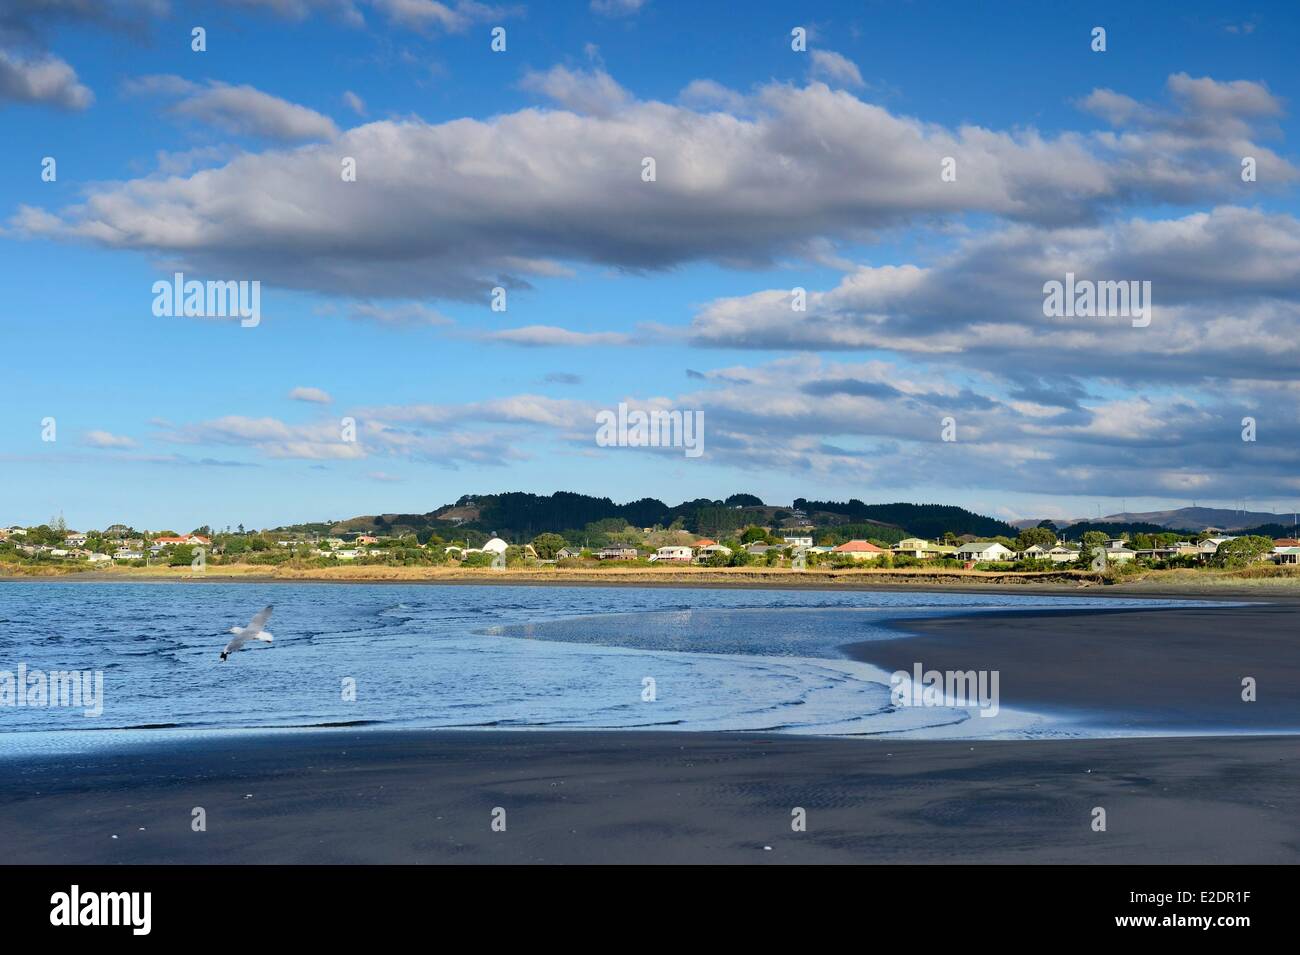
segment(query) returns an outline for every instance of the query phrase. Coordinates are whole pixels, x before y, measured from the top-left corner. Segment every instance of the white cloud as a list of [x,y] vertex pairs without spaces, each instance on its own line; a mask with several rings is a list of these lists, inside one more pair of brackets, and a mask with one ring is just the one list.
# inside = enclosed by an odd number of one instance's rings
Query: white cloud
[[634,15],[640,11],[645,4],[646,0],[591,0],[590,9],[597,14],[614,17]]
[[8,100],[19,103],[46,105],[68,110],[84,110],[94,102],[94,96],[90,89],[79,82],[76,72],[68,63],[51,54],[26,58],[0,48],[0,101]]
[[825,80],[837,85],[857,87],[863,86],[864,82],[857,66],[845,56],[832,51],[816,49],[810,52],[810,74],[814,77]]
[[[436,296],[485,302],[492,287],[527,288],[531,277],[554,274],[573,262],[649,271],[701,260],[752,268],[790,257],[833,262],[837,243],[869,242],[879,229],[977,213],[1044,225],[1085,222],[1126,203],[1206,201],[1250,193],[1295,178],[1296,169],[1249,137],[1251,117],[1195,114],[1190,100],[1179,99],[1163,127],[1045,137],[1032,130],[1004,132],[969,126],[952,129],[902,116],[816,82],[804,88],[773,84],[755,93],[751,117],[636,100],[599,116],[532,108],[483,120],[374,122],[346,131],[330,144],[241,155],[222,168],[160,183],[147,179],[93,186],[85,202],[52,215],[21,207],[10,223],[29,234],[95,241],[108,246],[184,256],[200,267],[243,275],[255,269],[265,283],[357,296]],[[1248,186],[1222,171],[1248,153],[1260,159],[1261,183]],[[338,179],[338,156],[356,156],[362,175],[345,190],[321,187]],[[940,181],[939,159],[958,157],[957,182]],[[643,182],[641,159],[657,158],[657,182]]]
[[137,447],[136,441],[128,437],[118,435],[102,430],[92,430],[85,433],[83,442],[92,447],[101,448],[122,449]]
[[332,402],[331,396],[323,390],[315,387],[299,386],[292,389],[289,394],[290,399],[309,403],[328,404]]
[[486,22],[506,16],[511,12],[509,8],[487,4],[473,0],[459,0],[451,4],[430,0],[371,0],[373,5],[385,13],[391,22],[420,31],[438,31],[452,33],[462,33],[474,24]]
[[535,325],[493,332],[485,336],[493,340],[528,346],[565,346],[569,347],[626,345],[632,341],[629,335],[613,332],[577,332],[554,326]]
[[630,94],[624,89],[604,70],[572,70],[560,65],[543,72],[530,71],[525,74],[520,84],[522,89],[541,94],[576,112],[596,116],[608,115],[617,111],[631,100]]
[[349,90],[344,92],[342,99],[345,105],[359,116],[365,117],[367,111],[365,101],[353,91]]

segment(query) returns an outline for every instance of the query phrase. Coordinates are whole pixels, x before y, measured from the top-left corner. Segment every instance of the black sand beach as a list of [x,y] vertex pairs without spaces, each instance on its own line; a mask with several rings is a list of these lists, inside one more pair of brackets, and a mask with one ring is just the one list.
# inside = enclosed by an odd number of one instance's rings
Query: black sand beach
[[[1300,750],[1294,738],[1200,738],[1068,741],[932,742],[624,732],[369,732],[330,729],[309,735],[263,736],[4,765],[0,795],[0,841],[8,863],[979,863],[1294,863],[1300,861]],[[791,831],[791,810],[807,809],[807,832]],[[1091,831],[1092,809],[1107,809],[1107,832]],[[493,832],[490,824],[494,807],[506,809],[506,832]],[[192,809],[206,809],[207,832],[191,831]]]
[[[961,742],[664,732],[394,731],[349,728],[141,745],[88,756],[33,757],[0,761],[0,843],[7,863],[1077,863],[1300,863],[1300,737],[1295,735]],[[999,612],[897,624],[915,635],[849,647],[854,656],[891,668],[1000,668],[1003,706],[1046,704],[1119,714],[1143,731],[1177,718],[1180,706],[1193,699],[1214,718],[1256,732],[1276,723],[1292,727],[1300,701],[1300,602],[1280,600],[1237,608],[1128,611],[1098,605],[1097,612]],[[1259,679],[1260,703],[1239,702],[1242,675]],[[807,809],[807,832],[791,831],[791,811]],[[193,808],[206,809],[207,832],[191,831]],[[1094,806],[1107,812],[1107,832],[1091,830]],[[506,832],[490,827],[495,807],[506,809]]]
[[[912,668],[918,661],[928,670],[999,670],[1002,706],[1087,714],[1087,720],[1122,732],[1241,733],[1300,732],[1300,604],[1289,600],[1236,607],[1141,610],[1106,608],[1103,601],[1096,610],[996,611],[893,623],[911,636],[903,639],[852,644],[844,648],[851,656],[891,670]],[[1253,676],[1257,685],[1256,702],[1242,701],[1242,679]]]

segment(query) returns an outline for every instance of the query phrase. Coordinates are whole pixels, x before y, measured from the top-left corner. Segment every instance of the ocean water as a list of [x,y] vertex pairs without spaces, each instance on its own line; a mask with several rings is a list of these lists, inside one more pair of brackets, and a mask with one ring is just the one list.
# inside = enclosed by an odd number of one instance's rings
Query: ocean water
[[[732,730],[833,735],[883,735],[995,738],[1080,734],[1047,715],[1003,707],[995,718],[959,706],[897,707],[891,705],[887,672],[843,656],[844,644],[899,637],[883,620],[988,610],[1097,606],[1081,599],[1004,594],[332,584],[8,582],[0,584],[0,672],[100,671],[103,679],[103,712],[88,716],[83,708],[0,705],[0,753],[71,752],[148,738],[345,725],[388,727]],[[218,660],[231,626],[242,626],[267,603],[275,606],[268,627],[276,639]],[[1107,600],[1107,607],[1172,605],[1166,600]]]

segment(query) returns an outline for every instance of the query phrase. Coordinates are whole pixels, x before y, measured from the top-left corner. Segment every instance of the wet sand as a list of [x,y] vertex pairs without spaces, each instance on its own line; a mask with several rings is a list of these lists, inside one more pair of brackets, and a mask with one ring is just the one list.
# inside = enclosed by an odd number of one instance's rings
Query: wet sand
[[[912,636],[897,640],[851,644],[844,648],[850,656],[891,670],[911,670],[918,661],[926,670],[999,670],[1002,706],[1079,715],[1118,732],[1241,733],[1300,733],[1300,601],[1278,600],[1236,607],[1141,610],[1106,608],[1102,601],[1096,610],[996,611],[922,620],[890,622]],[[1256,702],[1242,701],[1244,677],[1256,679]]]
[[[1300,751],[1295,739],[1254,738],[961,742],[823,739],[650,732],[411,732],[328,730],[307,735],[255,736],[176,746],[165,744],[105,755],[36,759],[0,765],[0,840],[8,863],[1299,863]],[[1091,831],[1092,809],[1106,808],[1107,832]],[[791,831],[793,808],[807,810],[807,832]],[[191,831],[192,809],[206,809],[207,832]],[[495,807],[506,809],[506,831],[490,828]]]

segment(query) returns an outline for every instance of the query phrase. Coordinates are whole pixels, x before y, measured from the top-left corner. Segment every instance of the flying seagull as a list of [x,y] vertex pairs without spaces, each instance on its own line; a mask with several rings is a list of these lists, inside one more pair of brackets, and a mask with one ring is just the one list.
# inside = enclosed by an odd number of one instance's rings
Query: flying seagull
[[272,634],[263,629],[272,611],[272,606],[268,605],[254,616],[246,627],[232,627],[229,632],[235,634],[220,655],[221,662],[225,662],[231,653],[240,650],[248,640],[255,640],[268,643],[272,642]]

